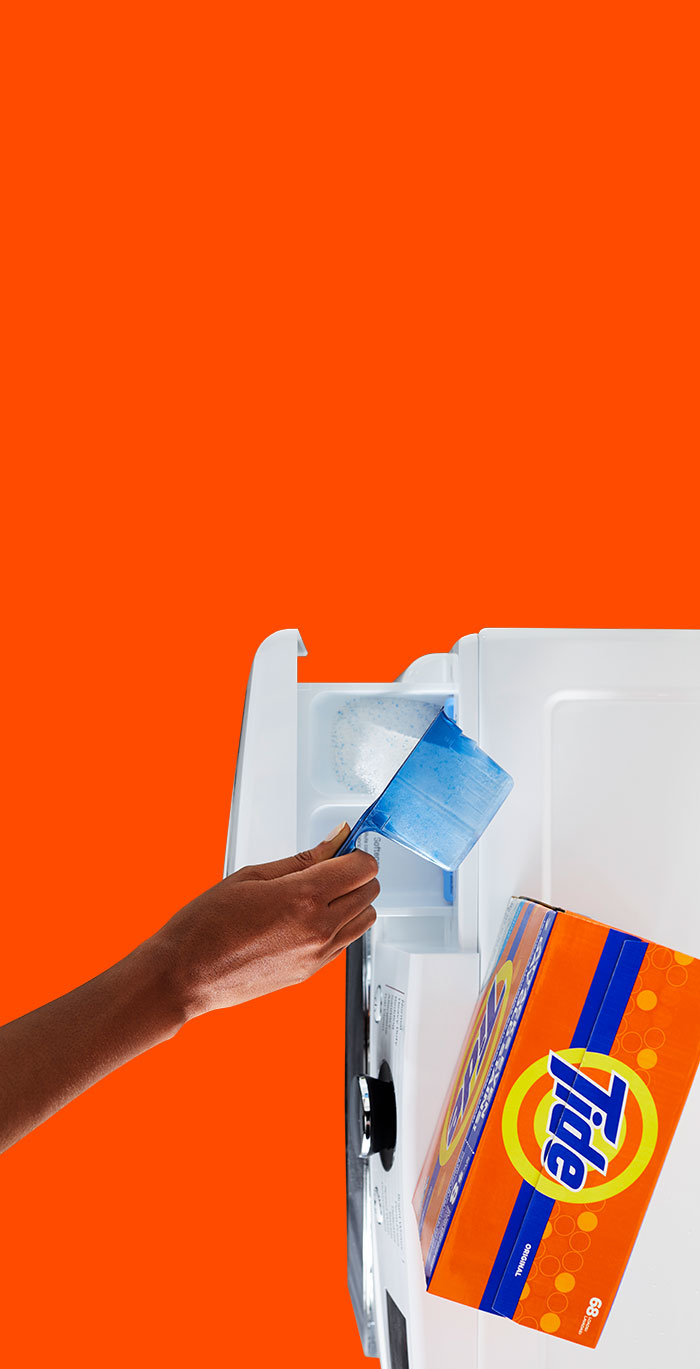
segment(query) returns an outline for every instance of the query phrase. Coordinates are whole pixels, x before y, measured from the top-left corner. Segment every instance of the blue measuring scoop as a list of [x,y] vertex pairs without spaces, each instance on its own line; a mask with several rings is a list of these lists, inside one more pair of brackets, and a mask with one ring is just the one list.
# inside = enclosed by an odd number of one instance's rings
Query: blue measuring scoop
[[466,735],[442,709],[438,714],[385,788],[361,816],[336,854],[340,856],[354,849],[360,835],[366,832],[377,833],[431,861],[447,871],[455,871],[479,839],[513,787],[513,779]]

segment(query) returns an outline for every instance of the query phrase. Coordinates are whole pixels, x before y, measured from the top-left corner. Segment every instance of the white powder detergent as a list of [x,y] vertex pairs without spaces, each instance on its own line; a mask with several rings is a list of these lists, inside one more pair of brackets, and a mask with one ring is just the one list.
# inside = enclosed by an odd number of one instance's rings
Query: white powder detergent
[[385,787],[439,712],[440,705],[427,703],[419,700],[357,696],[343,700],[331,729],[331,751],[334,776],[338,783],[349,791],[377,796]]

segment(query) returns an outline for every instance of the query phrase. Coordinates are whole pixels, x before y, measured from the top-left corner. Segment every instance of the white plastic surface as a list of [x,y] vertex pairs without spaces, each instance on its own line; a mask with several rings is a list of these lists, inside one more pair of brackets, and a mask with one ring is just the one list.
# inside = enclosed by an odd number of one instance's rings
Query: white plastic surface
[[307,652],[296,628],[273,632],[258,648],[251,669],[245,703],[228,833],[225,875],[244,865],[282,858],[296,850],[297,832],[297,657]]
[[538,897],[662,941],[691,954],[700,955],[699,877],[700,789],[700,632],[485,631],[479,635],[479,743],[514,775],[515,789],[480,843],[479,918],[480,949],[489,957],[508,898],[514,893]]

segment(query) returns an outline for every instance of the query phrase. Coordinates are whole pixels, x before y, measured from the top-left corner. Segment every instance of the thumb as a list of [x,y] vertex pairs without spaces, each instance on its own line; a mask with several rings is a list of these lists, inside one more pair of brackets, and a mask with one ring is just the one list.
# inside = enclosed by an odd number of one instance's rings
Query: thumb
[[346,822],[342,822],[332,829],[323,840],[314,847],[290,857],[289,860],[275,863],[287,867],[279,873],[290,873],[308,868],[332,858],[344,842],[350,831],[350,825]]
[[350,825],[345,821],[335,827],[324,839],[315,846],[286,858],[250,867],[246,867],[238,873],[238,879],[260,879],[265,880],[274,879],[309,868],[333,857],[345,840],[350,830]]
[[350,831],[350,825],[346,820],[336,826],[327,834],[325,838],[307,853],[301,854],[313,857],[309,863],[319,863],[333,857],[346,839]]

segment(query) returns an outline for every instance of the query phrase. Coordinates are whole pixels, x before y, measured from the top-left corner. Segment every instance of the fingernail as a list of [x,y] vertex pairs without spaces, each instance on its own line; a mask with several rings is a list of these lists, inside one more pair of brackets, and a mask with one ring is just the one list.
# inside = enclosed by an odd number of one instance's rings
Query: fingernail
[[347,822],[341,822],[332,829],[323,840],[325,844],[335,839],[348,826]]

